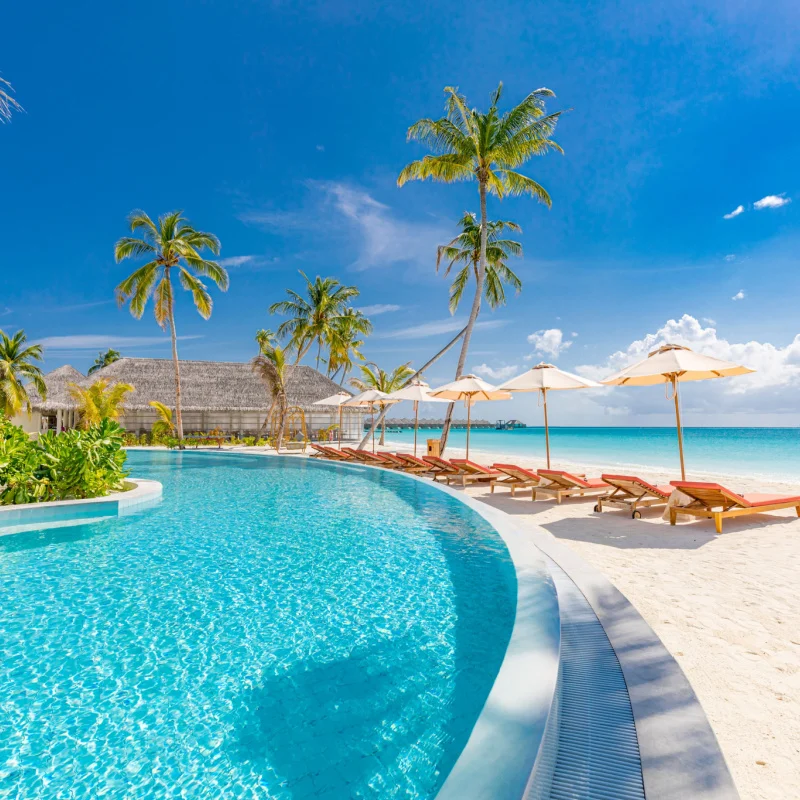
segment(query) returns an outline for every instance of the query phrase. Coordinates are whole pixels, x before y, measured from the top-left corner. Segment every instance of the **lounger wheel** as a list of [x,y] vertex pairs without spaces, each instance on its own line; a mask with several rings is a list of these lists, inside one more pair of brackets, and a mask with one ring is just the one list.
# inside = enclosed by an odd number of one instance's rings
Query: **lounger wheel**
[[635,509],[632,513],[632,519],[641,519],[641,512]]
[[602,510],[602,509],[599,503],[594,506],[594,512],[600,513]]

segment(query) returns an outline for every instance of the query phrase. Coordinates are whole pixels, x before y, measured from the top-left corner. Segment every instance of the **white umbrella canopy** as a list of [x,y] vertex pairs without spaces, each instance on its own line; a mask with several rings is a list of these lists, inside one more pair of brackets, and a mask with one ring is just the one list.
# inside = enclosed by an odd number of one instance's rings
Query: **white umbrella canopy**
[[476,402],[481,401],[504,400],[513,398],[509,391],[502,391],[472,374],[461,377],[455,381],[431,391],[433,397],[454,401],[461,400],[465,401],[467,409],[466,457],[469,458],[469,448],[471,413],[471,406]]
[[338,442],[339,448],[341,448],[342,438],[342,409],[341,407],[344,402],[351,399],[352,395],[344,391],[340,392],[313,403],[315,405],[339,407],[339,413]]
[[547,406],[547,391],[569,390],[600,387],[600,384],[565,371],[551,364],[542,362],[524,373],[501,384],[497,389],[513,392],[539,392],[542,396],[544,414],[547,468],[550,469],[549,428]]
[[[343,402],[342,406],[352,406],[369,407],[372,415],[376,406],[380,407],[401,401],[393,399],[386,393],[376,389],[369,389]],[[374,430],[372,436],[372,449],[374,454],[375,450]]]
[[736,376],[753,373],[755,370],[734,363],[697,353],[686,347],[675,344],[666,344],[649,354],[647,358],[610,376],[600,383],[607,385],[634,386],[646,386],[662,384],[672,385],[672,395],[675,405],[677,432],[682,479],[686,480],[679,398],[678,383],[683,382]]
[[414,434],[414,454],[415,458],[417,454],[417,438],[418,428],[419,406],[419,402],[449,402],[448,400],[434,397],[430,394],[430,386],[425,382],[421,380],[415,380],[407,386],[389,394],[390,398],[400,401],[406,400],[414,402],[415,421]]

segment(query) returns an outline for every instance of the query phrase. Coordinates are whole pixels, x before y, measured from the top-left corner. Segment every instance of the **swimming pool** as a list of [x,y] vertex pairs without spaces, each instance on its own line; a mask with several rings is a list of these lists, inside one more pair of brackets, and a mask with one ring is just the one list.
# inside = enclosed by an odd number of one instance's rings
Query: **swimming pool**
[[467,743],[503,661],[515,622],[517,589],[514,565],[497,531],[472,509],[426,483],[385,472],[283,459],[204,453],[130,452],[134,475],[159,480],[164,488],[162,504],[127,517],[0,538],[0,797],[253,798],[435,797]]

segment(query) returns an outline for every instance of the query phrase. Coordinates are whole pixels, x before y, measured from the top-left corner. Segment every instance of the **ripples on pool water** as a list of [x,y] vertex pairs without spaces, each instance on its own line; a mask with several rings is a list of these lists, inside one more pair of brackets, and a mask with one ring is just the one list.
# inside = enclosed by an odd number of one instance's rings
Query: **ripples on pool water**
[[164,483],[164,503],[133,516],[86,525],[0,537],[0,798],[38,798],[429,798],[435,795],[466,742],[500,666],[513,624],[517,582],[507,551],[492,527],[466,506],[425,484],[377,470],[339,468],[307,461],[196,453],[130,453],[134,474]]

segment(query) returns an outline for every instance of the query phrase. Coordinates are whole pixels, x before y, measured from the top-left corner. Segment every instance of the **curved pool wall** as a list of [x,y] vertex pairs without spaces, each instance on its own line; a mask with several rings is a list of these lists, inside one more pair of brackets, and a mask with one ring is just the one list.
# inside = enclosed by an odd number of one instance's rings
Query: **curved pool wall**
[[[512,531],[501,531],[504,515],[445,497],[440,486],[383,471],[299,460],[202,453],[132,457],[137,473],[162,473],[145,468],[160,461],[167,490],[162,504],[125,518],[75,520],[76,509],[62,506],[76,532],[30,530],[0,541],[0,584],[9,603],[0,633],[15,678],[5,683],[5,707],[26,729],[22,745],[0,734],[0,762],[14,767],[0,771],[0,789],[20,798],[53,796],[55,776],[90,788],[102,770],[132,785],[133,797],[205,797],[216,791],[237,798],[244,784],[220,785],[215,763],[235,756],[235,768],[251,764],[265,737],[280,769],[271,771],[268,798],[342,797],[348,782],[342,771],[358,761],[366,797],[414,796],[519,798],[533,769],[550,713],[558,666],[558,609],[553,583],[538,551]],[[102,754],[126,749],[147,726],[156,703],[199,664],[215,675],[214,660],[235,658],[215,680],[234,685],[233,716],[241,710],[240,688],[247,689],[244,727],[238,727],[235,752],[221,751],[215,735],[197,746],[198,760],[180,766],[154,788],[141,753],[126,753],[127,763],[104,764],[102,755],[85,754],[85,763],[65,763],[70,743],[85,741]],[[291,626],[261,614],[256,589],[275,590],[287,563],[302,562],[311,572],[333,568],[325,559],[333,539],[324,522],[342,510],[365,539],[350,542],[351,582],[330,584],[331,596],[322,607],[303,608],[303,599],[289,595]],[[55,752],[43,752],[60,722],[75,722],[56,683],[64,662],[50,675],[41,659],[61,648],[88,660],[71,680],[85,697],[104,702],[104,690],[113,694],[114,708],[84,709],[106,720],[91,736],[70,730]],[[320,630],[351,607],[362,617],[336,619],[348,633],[381,624],[390,630],[422,624],[423,640],[410,631],[407,652],[343,650],[334,636],[320,642]],[[248,527],[273,513],[300,537],[280,544],[296,549],[241,553]],[[334,723],[341,704],[362,708],[364,691],[376,697],[385,687],[380,706],[342,734]],[[262,664],[275,628],[292,633],[291,647],[316,648],[295,666],[289,652]],[[178,607],[183,621],[155,651],[141,649],[140,630],[149,631]],[[171,696],[172,710],[196,711],[203,722],[214,715],[200,686]],[[281,483],[281,476],[301,470],[303,486],[325,487],[321,510],[304,503]],[[218,582],[235,579],[238,595],[223,598],[208,575],[197,576],[184,556],[188,538],[192,557],[216,571]],[[347,750],[343,739],[367,743],[377,720],[381,742],[390,742],[384,760]],[[325,711],[316,730],[297,706],[297,683],[323,692],[309,704]],[[209,499],[213,465],[234,466],[249,475],[244,492],[226,477]],[[36,710],[48,709],[40,732],[24,713],[26,700],[50,685],[54,686]],[[387,503],[392,515],[381,521],[379,538],[370,538],[370,507]],[[210,597],[226,615],[217,631],[208,631]],[[48,630],[30,629],[31,614],[48,606]],[[106,711],[133,727],[119,743]],[[319,768],[333,750],[346,758],[324,775]],[[35,552],[27,574],[8,575],[15,561],[22,566],[32,547]],[[131,704],[119,696],[127,679],[140,698]],[[98,620],[105,627],[104,638],[80,638]],[[387,658],[400,668],[384,680],[381,663]],[[53,639],[66,608],[71,629]],[[419,690],[436,673],[443,689]],[[26,680],[26,669],[34,673],[17,697],[7,692]],[[350,685],[354,667],[371,680]],[[85,684],[86,673],[99,670],[100,683]],[[235,648],[247,645],[249,656],[241,664]],[[447,695],[452,677],[461,687],[459,695]],[[174,495],[191,496],[194,500],[181,507]],[[75,598],[58,585],[67,576]],[[406,699],[420,694],[424,705],[416,707]],[[216,722],[224,732],[229,707]],[[43,525],[59,524],[50,509]],[[174,470],[175,463],[191,464],[193,469]],[[170,667],[175,646],[182,658]],[[461,717],[437,719],[455,709]],[[407,536],[417,526],[423,539]],[[169,533],[178,518],[179,536]],[[25,591],[47,592],[30,599]],[[232,513],[240,524],[228,525]]]

